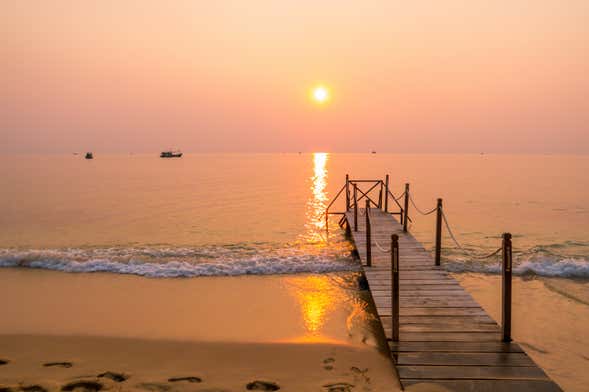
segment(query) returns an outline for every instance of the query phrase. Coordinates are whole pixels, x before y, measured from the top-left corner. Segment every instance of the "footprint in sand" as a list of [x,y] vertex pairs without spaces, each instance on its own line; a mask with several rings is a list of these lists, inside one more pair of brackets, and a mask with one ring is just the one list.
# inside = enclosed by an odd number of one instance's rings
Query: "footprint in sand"
[[351,392],[354,387],[354,385],[346,383],[336,383],[332,384],[327,384],[323,386],[323,387],[327,389],[328,392]]
[[275,391],[280,389],[280,388],[276,383],[264,381],[257,381],[257,380],[247,384],[246,387],[247,390],[268,391]]
[[107,378],[112,380],[116,382],[121,382],[125,381],[130,377],[126,375],[121,373],[117,373],[109,371],[106,372],[98,375],[99,378]]
[[334,367],[335,359],[330,357],[331,358],[324,359],[323,362],[324,366],[323,367],[324,369],[329,371],[334,369]]
[[24,392],[47,392],[47,389],[39,385],[31,385],[29,386],[21,386],[19,389]]
[[0,386],[0,392],[13,392],[13,390],[12,389],[8,387],[4,387]]
[[71,391],[80,392],[97,392],[103,389],[103,385],[97,382],[93,381],[85,381],[77,381],[71,382],[63,386],[62,386],[61,390],[67,392]]
[[370,377],[368,377],[368,368],[364,369],[361,369],[357,367],[351,367],[350,370],[355,374],[355,378],[356,376],[362,379],[363,379],[364,382],[368,384],[370,383]]
[[171,388],[169,385],[161,383],[151,383],[147,382],[149,383],[142,383],[137,385],[138,388],[144,389],[153,392],[165,392],[170,390]]
[[169,378],[168,381],[171,382],[178,382],[185,381],[191,383],[198,383],[202,382],[202,379],[198,377],[192,376],[188,376],[186,377],[177,377]]
[[5,365],[9,363],[9,361],[5,359],[0,359],[0,366],[3,365]]
[[43,366],[46,367],[55,367],[70,368],[74,365],[70,362],[51,362],[47,363],[44,363]]

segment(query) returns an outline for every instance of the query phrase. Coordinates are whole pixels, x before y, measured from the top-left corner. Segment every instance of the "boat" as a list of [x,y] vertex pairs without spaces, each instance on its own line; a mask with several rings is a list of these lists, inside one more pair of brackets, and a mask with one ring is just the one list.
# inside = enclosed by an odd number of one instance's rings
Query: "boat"
[[85,159],[93,159],[93,153],[91,152],[87,152],[85,155]]
[[169,151],[165,151],[161,152],[160,157],[161,158],[178,158],[182,157],[183,153],[177,150],[176,151],[170,150]]

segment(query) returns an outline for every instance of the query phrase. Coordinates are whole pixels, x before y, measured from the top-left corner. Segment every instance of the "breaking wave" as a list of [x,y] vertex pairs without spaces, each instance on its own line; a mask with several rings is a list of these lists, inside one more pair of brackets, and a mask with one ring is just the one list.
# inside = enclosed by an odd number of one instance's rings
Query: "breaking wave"
[[324,249],[304,249],[296,246],[278,247],[265,244],[250,245],[244,244],[237,245],[198,247],[139,247],[43,249],[0,249],[0,267],[14,267],[52,270],[77,273],[88,272],[107,272],[121,274],[131,274],[154,278],[163,278],[213,276],[261,275],[308,273],[322,273],[346,271],[357,271],[359,267],[348,254],[345,249],[330,250]]
[[[563,259],[559,260],[530,260],[516,261],[512,272],[517,275],[534,275],[550,277],[579,278],[589,278],[589,262],[585,259]],[[465,262],[447,261],[444,266],[448,271],[455,272],[467,272],[498,273],[502,272],[500,263],[487,263]]]

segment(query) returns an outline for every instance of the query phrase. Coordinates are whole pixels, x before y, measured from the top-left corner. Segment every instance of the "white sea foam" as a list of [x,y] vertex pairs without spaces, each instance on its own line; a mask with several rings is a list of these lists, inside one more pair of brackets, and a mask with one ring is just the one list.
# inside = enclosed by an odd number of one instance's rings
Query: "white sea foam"
[[[542,260],[524,260],[520,262],[516,261],[512,272],[517,275],[535,274],[540,276],[574,278],[589,278],[589,261],[581,258],[575,258],[555,259],[551,258]],[[497,273],[501,273],[501,265],[497,263],[492,263],[488,264],[478,263],[454,262],[451,261],[444,264],[446,269],[453,272],[470,272]]]
[[0,267],[36,268],[69,272],[106,272],[122,274],[131,274],[155,278],[210,276],[260,275],[309,273],[321,273],[358,270],[358,265],[349,258],[335,253],[318,252],[311,254],[295,249],[261,249],[257,251],[252,247],[231,246],[227,247],[184,248],[117,248],[83,249],[24,250],[0,249]]

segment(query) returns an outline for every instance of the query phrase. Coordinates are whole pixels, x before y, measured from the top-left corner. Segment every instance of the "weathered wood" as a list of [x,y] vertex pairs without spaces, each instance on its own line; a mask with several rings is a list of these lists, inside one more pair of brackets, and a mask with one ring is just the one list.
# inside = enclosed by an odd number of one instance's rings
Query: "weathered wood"
[[[439,341],[452,342],[493,342],[501,340],[501,333],[499,332],[406,332],[400,331],[400,341],[415,342]],[[386,334],[386,329],[385,334],[389,339],[391,336]]]
[[409,378],[414,379],[444,379],[448,380],[457,379],[475,379],[482,380],[486,379],[525,380],[548,380],[546,374],[539,368],[535,366],[529,367],[522,367],[518,366],[514,367],[499,366],[495,367],[489,366],[413,366],[397,365],[397,370],[401,379]]
[[437,201],[436,227],[435,248],[435,265],[438,266],[441,264],[441,253],[442,231],[442,200],[440,197]]
[[[441,323],[439,324],[426,324],[422,325],[418,324],[405,324],[400,326],[400,331],[405,332],[437,332],[441,330],[445,332],[493,332],[500,333],[500,327],[489,324],[452,324],[448,325]],[[385,333],[391,326],[383,326]]]
[[503,233],[502,250],[502,325],[503,341],[507,342],[511,341],[511,312],[512,290],[512,251],[511,234],[507,233]]
[[385,193],[384,198],[385,196],[384,203],[384,209],[385,213],[388,212],[388,206],[389,188],[389,174],[386,174],[385,181]]
[[403,228],[403,232],[407,232],[408,221],[409,217],[408,218],[409,198],[410,187],[409,183],[406,183],[405,186],[404,210]]
[[472,366],[476,365],[481,366],[535,366],[534,362],[524,353],[466,353],[462,352],[458,353],[436,352],[416,352],[412,353],[401,353],[396,358],[397,364],[403,365],[458,366]]
[[[500,326],[488,323],[428,323],[424,324],[414,323],[402,324],[399,329],[404,332],[436,332],[440,331],[449,332],[500,332]],[[391,323],[387,323],[383,320],[383,327],[386,331],[390,327]]]
[[[423,315],[434,316],[440,315],[441,316],[454,316],[477,315],[487,315],[482,308],[471,308],[451,307],[445,308],[411,307],[401,307],[399,312],[400,316],[419,316]],[[378,308],[379,316],[390,316],[391,314],[390,306],[386,305],[382,305]]]
[[399,314],[400,304],[399,266],[399,250],[398,235],[394,233],[391,237],[391,302],[392,300],[391,309],[391,330],[390,335],[393,341],[398,341],[400,334]]
[[371,268],[372,265],[372,255],[371,257],[372,251],[371,233],[370,210],[370,202],[367,198],[366,202],[365,213],[366,224],[365,228],[366,236],[366,265]]
[[392,351],[396,353],[405,352],[463,352],[486,353],[521,353],[525,351],[516,343],[506,343],[498,341],[492,342],[441,342],[437,341],[431,342],[411,342],[401,341],[399,342],[389,342],[389,345]]
[[[450,390],[479,391],[511,390],[532,391],[560,391],[559,387],[546,376],[516,343],[503,342],[505,332],[455,279],[441,267],[437,267],[433,258],[410,234],[403,232],[403,225],[397,222],[391,215],[379,210],[366,208],[369,215],[365,222],[358,222],[358,231],[352,233],[351,238],[361,258],[365,258],[370,247],[372,266],[363,268],[382,327],[389,344],[402,383],[405,387],[422,381],[447,386]],[[397,236],[398,250],[398,268],[393,268],[392,255],[381,250],[389,247],[390,238],[393,234]],[[349,227],[361,210],[355,208],[345,215]],[[393,300],[396,286],[399,294],[397,303]],[[368,224],[370,228],[370,238],[366,238]],[[403,218],[408,221],[406,205]],[[398,333],[394,320],[398,318]]]
[[403,384],[405,387],[417,384],[426,384],[429,386],[437,385],[442,387],[446,390],[458,392],[495,392],[499,391],[504,392],[556,392],[563,391],[556,384],[551,381],[543,380],[457,380],[434,380],[404,379]]
[[[406,324],[417,324],[440,323],[453,324],[470,323],[481,323],[497,325],[497,323],[487,315],[477,316],[473,316],[469,315],[465,316],[401,316],[400,319],[401,323]],[[381,320],[384,322],[389,316],[380,316]]]

